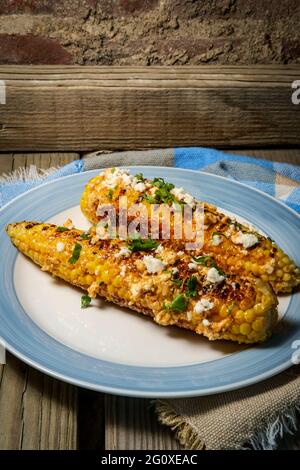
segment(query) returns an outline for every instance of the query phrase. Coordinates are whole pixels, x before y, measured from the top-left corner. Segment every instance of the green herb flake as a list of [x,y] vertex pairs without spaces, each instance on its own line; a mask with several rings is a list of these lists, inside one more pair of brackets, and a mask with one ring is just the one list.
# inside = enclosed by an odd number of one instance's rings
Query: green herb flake
[[112,200],[113,196],[113,189],[111,189],[108,191],[108,195],[107,195],[110,200]]
[[90,235],[89,233],[84,233],[80,235],[80,238],[84,240],[89,240],[91,236]]
[[129,241],[128,242],[128,246],[132,252],[142,251],[146,251],[155,249],[158,247],[158,243],[154,240],[150,239],[142,239],[136,238],[138,239],[133,239]]
[[66,227],[62,226],[58,226],[56,229],[56,232],[62,233],[63,232],[70,231],[70,229]]
[[139,182],[144,182],[145,180],[145,179],[142,173],[139,173],[135,175],[136,180]]
[[226,277],[226,273],[220,268],[219,267],[213,258],[209,256],[204,256],[196,257],[192,256],[193,260],[198,264],[205,266],[205,267],[214,268],[218,271],[219,274],[225,277]]
[[117,168],[111,168],[111,172],[112,174],[115,173],[116,169]]
[[92,299],[91,298],[89,295],[82,295],[81,300],[81,308],[83,309],[87,308],[90,304]]
[[177,278],[173,278],[172,281],[176,287],[181,287],[183,282],[181,279]]
[[186,310],[188,303],[188,299],[182,294],[177,295],[170,305],[170,309],[174,311],[183,312]]
[[82,248],[82,246],[78,243],[76,243],[74,247],[72,255],[69,259],[69,263],[71,264],[75,264],[78,260],[79,259]]
[[143,196],[143,200],[144,200],[149,203],[152,204],[156,204],[157,202],[155,198],[156,197],[154,197],[150,195],[144,194]]
[[154,196],[149,195],[145,194],[142,198],[151,204],[155,204],[176,202],[176,198],[174,196],[171,192],[171,191],[174,187],[175,186],[171,183],[166,183],[163,178],[155,178],[152,182],[153,187],[154,186],[158,188],[157,189]]
[[189,277],[186,284],[186,293],[187,297],[196,297],[197,295],[197,290],[198,282],[197,277],[192,275],[192,276]]
[[228,306],[227,314],[228,316],[231,315],[236,305],[236,302],[234,302]]
[[227,238],[225,234],[222,232],[216,232],[218,231],[212,233],[212,238],[215,236],[224,236],[222,237]]
[[197,264],[202,265],[208,267],[215,267],[214,265],[216,264],[213,258],[209,256],[204,256],[196,257],[192,256],[193,259]]
[[268,236],[267,239],[268,240],[272,243],[274,244],[275,242],[272,238]]

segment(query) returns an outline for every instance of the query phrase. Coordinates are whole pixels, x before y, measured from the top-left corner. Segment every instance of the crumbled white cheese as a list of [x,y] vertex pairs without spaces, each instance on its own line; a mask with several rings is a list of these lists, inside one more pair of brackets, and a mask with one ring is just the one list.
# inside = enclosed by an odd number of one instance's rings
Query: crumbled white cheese
[[192,320],[192,312],[188,311],[186,315],[187,316],[187,320],[190,321]]
[[222,236],[218,235],[219,234],[214,234],[212,238],[212,244],[213,246],[217,246],[221,244],[223,240],[222,241]]
[[244,233],[240,231],[235,235],[231,237],[234,244],[241,244],[245,250],[253,246],[258,243],[258,238],[255,234],[249,233]]
[[124,257],[128,258],[131,254],[132,253],[130,249],[127,247],[122,247],[119,251],[119,252],[115,254],[115,257],[118,258]]
[[190,262],[192,263],[188,263],[188,266],[189,270],[193,271],[198,270],[198,265],[194,262]]
[[152,290],[152,285],[151,283],[148,283],[144,284],[142,288],[144,292],[148,292]]
[[215,267],[213,267],[208,270],[206,277],[207,280],[212,283],[220,283],[226,278],[222,275],[221,275]]
[[160,260],[156,258],[151,255],[145,255],[143,258],[144,263],[148,272],[149,273],[153,274],[155,273],[159,273],[166,267],[166,263],[165,263]]
[[208,327],[210,325],[210,321],[207,319],[203,319],[202,322],[203,326]]
[[125,173],[123,175],[122,173],[121,179],[123,183],[127,186],[132,184],[133,180],[133,176],[129,174]]
[[177,267],[173,267],[171,271],[173,275],[177,274],[179,271]]
[[195,201],[194,197],[187,193],[185,191],[183,187],[178,188],[174,187],[170,192],[175,196],[177,200],[182,201],[189,205],[193,205],[195,202]]
[[161,244],[156,248],[155,253],[162,253],[164,249],[164,248]]
[[272,274],[274,272],[275,264],[275,260],[274,257],[271,261],[264,265],[264,268],[267,274]]
[[141,286],[138,284],[133,284],[131,287],[131,292],[134,297],[137,297],[141,292]]
[[143,261],[145,265],[148,272],[149,273],[156,273],[160,272],[164,269],[165,265],[162,261],[156,258],[151,255],[146,255],[143,257]]
[[131,184],[133,180],[133,176],[129,174],[129,171],[125,169],[116,168],[111,170],[110,171],[110,172],[106,171],[104,174],[103,186],[108,187],[106,188],[112,189],[121,181],[126,185],[127,185]]
[[135,184],[133,184],[133,189],[139,192],[141,192],[145,191],[146,187],[146,185],[142,182],[138,182]]
[[61,252],[63,252],[65,248],[65,244],[62,242],[58,242],[56,246],[56,251],[60,253]]
[[122,265],[124,266],[121,266],[120,271],[120,276],[125,277],[126,271],[126,265]]
[[210,301],[207,299],[202,299],[196,303],[194,309],[194,311],[198,314],[200,314],[204,312],[205,311],[211,310],[214,306],[214,303]]
[[194,205],[195,199],[194,201],[194,197],[187,193],[186,194],[184,200],[185,203],[189,205]]
[[184,251],[178,251],[177,253],[177,257],[178,256],[180,257],[184,255]]

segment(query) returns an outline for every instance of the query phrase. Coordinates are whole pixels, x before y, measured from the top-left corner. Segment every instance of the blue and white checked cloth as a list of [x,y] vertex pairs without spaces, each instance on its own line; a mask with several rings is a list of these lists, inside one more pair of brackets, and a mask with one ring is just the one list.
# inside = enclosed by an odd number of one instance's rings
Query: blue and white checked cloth
[[[125,165],[135,164],[140,155],[139,164],[157,164],[209,172],[233,179],[259,189],[279,199],[300,213],[300,166],[260,160],[251,157],[239,156],[207,148],[193,147],[191,148],[182,148],[163,150],[134,152],[135,162],[132,157],[133,152],[127,152],[111,154],[107,156],[94,154],[93,161],[93,168],[105,166],[116,166],[115,163]],[[52,172],[50,176],[40,177],[30,177],[10,180],[0,179],[0,207],[18,195],[38,185],[60,177],[78,173],[91,169],[90,161],[85,159],[75,161]],[[151,159],[147,159],[147,155],[152,155]],[[153,154],[156,155],[153,161]]]

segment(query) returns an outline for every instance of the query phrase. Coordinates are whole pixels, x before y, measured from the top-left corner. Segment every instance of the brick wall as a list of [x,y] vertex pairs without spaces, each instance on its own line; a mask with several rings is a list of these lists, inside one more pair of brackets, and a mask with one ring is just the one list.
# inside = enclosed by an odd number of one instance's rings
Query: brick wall
[[300,63],[300,0],[81,0],[48,1],[44,0],[0,0],[0,64],[73,64],[163,65],[199,64]]

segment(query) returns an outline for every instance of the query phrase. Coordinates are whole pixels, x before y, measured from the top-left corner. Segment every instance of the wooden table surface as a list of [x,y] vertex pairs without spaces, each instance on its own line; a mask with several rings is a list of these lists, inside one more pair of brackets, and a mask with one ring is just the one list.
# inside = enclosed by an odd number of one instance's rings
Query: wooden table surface
[[[180,445],[174,438],[171,430],[159,424],[148,399],[141,399],[118,397],[82,389],[54,379],[39,372],[7,353],[7,364],[0,367],[0,449],[60,449],[139,450],[159,450],[180,449]],[[84,155],[77,153],[40,153],[28,154],[13,153],[9,154],[0,154],[0,174],[8,173],[18,168],[33,164],[40,168],[46,169],[53,166],[63,165],[75,159],[80,158]],[[300,149],[237,150],[231,152],[261,157],[270,160],[300,164]],[[300,432],[293,437],[286,438],[279,444],[282,449],[300,449]]]

